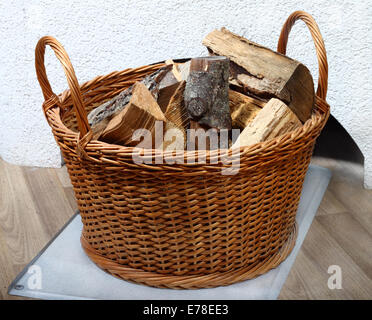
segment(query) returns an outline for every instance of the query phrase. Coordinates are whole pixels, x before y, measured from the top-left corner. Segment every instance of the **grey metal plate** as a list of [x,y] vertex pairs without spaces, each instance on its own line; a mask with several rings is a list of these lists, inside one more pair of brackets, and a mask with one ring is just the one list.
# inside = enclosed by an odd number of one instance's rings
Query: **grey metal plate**
[[210,300],[217,299],[225,300],[244,299],[276,299],[286,279],[319,206],[329,182],[331,175],[330,170],[310,164],[305,180],[297,214],[298,230],[298,237],[295,247],[287,259],[276,268],[257,278],[228,286],[209,289],[185,290],[159,289],[135,284],[118,279],[106,273],[97,267],[85,254],[80,244],[80,237],[82,226],[80,216],[76,215],[62,230],[20,274],[9,287],[9,294],[28,297],[46,299],[108,299],[171,300],[175,299],[179,300],[188,299],[193,300],[206,299]]

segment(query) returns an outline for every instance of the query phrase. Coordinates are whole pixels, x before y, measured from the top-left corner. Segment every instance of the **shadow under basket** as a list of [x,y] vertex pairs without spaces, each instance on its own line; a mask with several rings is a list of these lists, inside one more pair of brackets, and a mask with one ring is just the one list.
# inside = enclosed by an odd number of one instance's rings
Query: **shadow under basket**
[[[296,20],[301,19],[307,24],[314,40],[319,64],[319,78],[316,102],[311,118],[300,128],[272,140],[231,151],[226,155],[226,150],[200,151],[185,151],[180,158],[169,152],[154,150],[144,163],[133,161],[133,155],[142,149],[115,145],[93,140],[86,113],[142,78],[162,67],[163,63],[108,74],[79,85],[67,54],[58,41],[51,37],[43,37],[38,43],[36,49],[36,68],[38,79],[44,95],[43,109],[65,160],[75,193],[83,224],[81,243],[88,256],[100,267],[114,276],[130,281],[163,288],[186,289],[207,288],[226,285],[252,278],[264,273],[280,264],[292,250],[296,239],[296,213],[304,180],[316,140],[329,116],[329,106],[326,101],[328,70],[326,54],[322,38],[314,19],[306,12],[296,11],[288,18],[282,30],[278,45],[278,52],[285,54],[288,35]],[[44,65],[45,45],[51,46],[63,66],[70,89],[57,96],[53,93],[47,77]],[[205,155],[205,163],[187,163],[187,158]],[[155,162],[158,156],[164,157],[162,163]]]

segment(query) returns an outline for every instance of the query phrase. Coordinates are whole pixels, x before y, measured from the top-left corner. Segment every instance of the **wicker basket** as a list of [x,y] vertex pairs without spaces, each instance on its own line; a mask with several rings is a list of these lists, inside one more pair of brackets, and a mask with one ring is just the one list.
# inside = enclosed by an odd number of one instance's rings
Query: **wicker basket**
[[[206,163],[182,164],[137,164],[131,157],[136,148],[113,145],[93,140],[86,114],[96,106],[110,99],[129,86],[164,65],[158,64],[108,74],[79,85],[68,56],[58,41],[51,37],[43,37],[37,44],[35,61],[38,80],[44,95],[43,109],[65,160],[74,189],[83,224],[81,243],[88,256],[100,267],[115,276],[123,279],[157,287],[183,289],[202,288],[226,285],[251,278],[264,273],[280,264],[292,250],[296,237],[296,225],[295,218],[304,179],[312,154],[315,141],[326,122],[329,115],[329,107],[325,100],[327,88],[328,66],[323,40],[316,23],[308,13],[297,11],[290,16],[283,27],[278,44],[278,52],[285,54],[288,35],[296,20],[302,19],[309,28],[315,44],[319,65],[319,76],[316,105],[311,118],[300,128],[275,139],[239,149],[240,167],[237,175],[221,175],[221,169],[232,166],[219,160],[214,164],[209,163],[222,155],[222,150],[206,151]],[[70,89],[57,96],[53,92],[47,78],[44,63],[45,45],[51,46],[63,66]],[[153,150],[154,154],[161,154],[167,161],[175,157],[172,153]],[[184,157],[199,155],[203,151],[184,151]]]

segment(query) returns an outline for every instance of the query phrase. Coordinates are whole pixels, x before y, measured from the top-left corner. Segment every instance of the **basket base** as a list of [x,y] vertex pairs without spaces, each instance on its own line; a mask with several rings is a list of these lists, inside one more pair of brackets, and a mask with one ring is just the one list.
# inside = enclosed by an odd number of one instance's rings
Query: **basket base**
[[257,263],[250,264],[243,268],[237,269],[222,273],[217,273],[202,275],[185,275],[181,276],[160,274],[124,266],[113,261],[99,254],[92,248],[82,234],[81,237],[81,243],[85,252],[92,261],[99,267],[108,273],[120,279],[153,287],[173,289],[191,289],[210,288],[229,285],[235,283],[251,279],[263,274],[276,267],[285,260],[292,250],[296,242],[297,234],[297,222],[294,227],[287,241],[278,252]]

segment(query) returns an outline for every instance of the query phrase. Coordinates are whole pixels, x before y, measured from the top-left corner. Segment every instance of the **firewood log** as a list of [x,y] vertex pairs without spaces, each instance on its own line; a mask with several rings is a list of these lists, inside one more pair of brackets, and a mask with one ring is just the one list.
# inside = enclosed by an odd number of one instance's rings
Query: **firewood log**
[[225,56],[230,59],[230,75],[233,85],[240,85],[250,92],[260,97],[267,98],[275,97],[286,103],[303,123],[310,118],[315,99],[313,80],[309,70],[301,63],[248,40],[233,33],[224,28],[220,30],[216,30],[207,35],[203,41],[203,43],[208,49],[211,54]]
[[172,65],[172,72],[174,77],[179,81],[186,81],[188,77],[190,69],[190,66],[191,60],[187,61],[183,63],[176,63],[173,61],[174,60],[168,59],[165,63],[169,65]]
[[165,113],[165,117],[170,121],[176,125],[177,127],[186,129],[189,124],[189,116],[185,106],[184,97],[184,93],[186,85],[186,81],[181,81],[178,85],[172,96],[170,97]]
[[166,118],[160,108],[150,91],[146,88],[145,84],[137,82],[134,86],[130,101],[127,106],[114,117],[103,131],[99,139],[108,143],[119,144],[129,146],[135,146],[140,142],[133,139],[133,133],[138,129],[146,129],[151,132],[153,143],[155,140],[155,120],[166,122]]
[[158,104],[163,112],[164,113],[165,113],[168,107],[170,100],[178,88],[180,84],[180,82],[176,82],[176,83],[169,86],[163,88],[159,91],[159,95],[157,101]]
[[165,118],[167,119],[167,123],[165,124],[164,137],[164,143],[160,148],[167,151],[172,150],[183,150],[186,145],[186,130],[189,125],[189,117],[187,111],[185,107],[184,99],[185,81],[177,83],[175,90],[171,89],[173,93],[168,102],[165,113]]
[[191,59],[190,72],[187,81],[184,96],[186,108],[191,118],[196,121],[201,125],[218,129],[231,129],[231,119],[229,107],[228,93],[229,61],[226,57],[203,57]]
[[[105,123],[101,124],[100,127],[105,127],[110,120],[118,113],[125,108],[125,107],[129,102],[132,96],[133,86],[130,86],[112,99],[95,108],[89,113],[88,118],[89,123],[95,132],[100,131],[93,127],[105,119]],[[161,88],[161,82],[168,73],[171,70],[172,66],[168,65],[147,76],[141,81],[152,94],[155,99],[159,98],[158,97],[159,91]],[[162,87],[164,87],[168,84],[163,83]]]
[[180,63],[176,65],[176,70],[177,68],[180,77],[180,81],[186,81],[189,75],[190,69],[191,60],[188,61],[183,63]]
[[231,148],[236,148],[244,146],[248,146],[271,139],[293,130],[301,126],[301,122],[288,106],[281,101],[273,97],[257,114],[255,117],[241,133]]
[[219,148],[219,132],[216,128],[212,128],[201,124],[194,120],[190,120],[190,126],[188,131],[187,129],[187,150],[213,150]]
[[229,90],[229,102],[230,110],[232,121],[232,127],[235,128],[243,129],[250,123],[265,104],[265,103],[261,101],[232,90]]
[[165,124],[164,134],[162,143],[159,148],[165,151],[184,150],[186,146],[186,130],[182,128],[179,127],[172,122],[168,120]]

